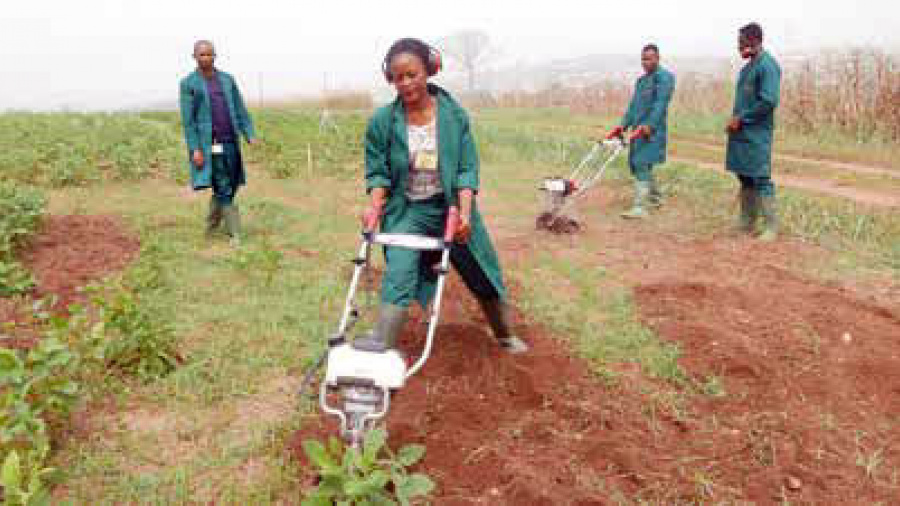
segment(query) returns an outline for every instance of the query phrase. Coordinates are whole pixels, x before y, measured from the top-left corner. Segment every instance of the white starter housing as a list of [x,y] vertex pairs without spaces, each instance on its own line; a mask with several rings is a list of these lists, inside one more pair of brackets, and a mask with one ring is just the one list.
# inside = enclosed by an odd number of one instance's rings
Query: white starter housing
[[329,386],[337,386],[340,380],[355,380],[370,381],[376,386],[389,389],[398,389],[403,387],[406,377],[407,365],[402,355],[397,350],[389,350],[383,353],[362,351],[353,348],[351,344],[345,343],[330,350],[328,356],[325,380]]

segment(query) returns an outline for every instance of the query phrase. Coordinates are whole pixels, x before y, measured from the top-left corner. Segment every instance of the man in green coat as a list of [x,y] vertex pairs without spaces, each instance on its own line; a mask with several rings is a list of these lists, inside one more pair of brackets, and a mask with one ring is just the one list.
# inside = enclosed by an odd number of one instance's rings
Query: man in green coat
[[239,146],[239,136],[243,135],[251,145],[257,142],[253,125],[235,80],[228,74],[217,69],[214,64],[216,54],[213,43],[202,40],[195,43],[193,56],[198,68],[180,82],[180,109],[188,155],[192,187],[196,190],[212,188],[206,227],[207,236],[211,236],[224,218],[227,232],[233,244],[238,244],[240,235],[240,219],[238,207],[233,202],[239,187],[246,182],[244,169]]
[[662,196],[653,173],[654,166],[666,161],[668,107],[674,90],[675,80],[674,75],[659,65],[659,48],[654,44],[649,44],[643,48],[641,56],[642,66],[646,73],[636,81],[634,92],[626,112],[619,125],[608,134],[607,138],[622,137],[626,130],[631,129],[631,144],[629,152],[629,167],[635,179],[635,190],[633,204],[630,209],[622,213],[622,217],[638,219],[646,217],[645,204],[655,207],[660,207]]
[[757,23],[750,23],[739,30],[738,45],[741,56],[749,61],[741,70],[737,81],[732,116],[726,127],[728,138],[726,157],[726,169],[736,174],[740,182],[740,228],[746,232],[752,232],[758,216],[763,218],[763,228],[759,238],[764,241],[773,241],[777,236],[777,221],[775,203],[775,191],[771,176],[772,146],[775,112],[780,100],[781,69],[773,57],[763,49],[763,30]]

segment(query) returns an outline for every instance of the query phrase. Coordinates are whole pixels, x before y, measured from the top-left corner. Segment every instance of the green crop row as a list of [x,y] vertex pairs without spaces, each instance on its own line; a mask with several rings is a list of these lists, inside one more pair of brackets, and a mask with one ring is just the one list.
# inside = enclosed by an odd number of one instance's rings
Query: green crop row
[[16,251],[39,225],[44,214],[46,206],[46,198],[39,190],[9,182],[0,181],[0,296],[7,296],[28,291],[33,285],[33,277],[14,257]]

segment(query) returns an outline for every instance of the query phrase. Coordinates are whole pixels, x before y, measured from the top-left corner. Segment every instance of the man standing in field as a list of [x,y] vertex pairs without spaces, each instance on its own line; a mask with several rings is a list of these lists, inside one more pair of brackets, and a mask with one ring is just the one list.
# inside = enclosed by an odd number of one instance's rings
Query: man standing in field
[[630,136],[632,140],[629,155],[629,167],[635,179],[635,190],[633,204],[630,209],[622,213],[622,218],[639,219],[646,217],[645,204],[657,208],[661,206],[662,195],[654,176],[653,169],[655,165],[665,162],[667,142],[667,123],[668,107],[674,90],[675,80],[674,75],[659,65],[659,49],[655,44],[649,44],[642,49],[641,60],[645,74],[638,79],[628,108],[620,123],[607,135],[608,139],[622,136],[626,130],[632,129]]
[[750,23],[739,30],[738,46],[741,57],[750,61],[741,69],[737,82],[732,116],[726,127],[728,138],[726,157],[726,169],[736,174],[740,182],[740,213],[739,226],[742,231],[752,233],[758,216],[763,218],[763,225],[759,240],[772,241],[777,237],[777,223],[774,186],[771,177],[771,160],[775,110],[779,104],[781,69],[773,57],[763,49],[763,31],[759,24]]
[[257,143],[253,125],[237,85],[232,76],[217,69],[214,65],[216,54],[212,43],[203,39],[195,43],[193,55],[198,68],[180,82],[180,110],[189,157],[191,181],[194,190],[212,189],[206,228],[207,238],[213,234],[224,219],[225,227],[233,245],[239,244],[240,232],[239,210],[234,201],[238,188],[246,182],[244,169],[239,146],[239,135],[243,135],[251,145]]

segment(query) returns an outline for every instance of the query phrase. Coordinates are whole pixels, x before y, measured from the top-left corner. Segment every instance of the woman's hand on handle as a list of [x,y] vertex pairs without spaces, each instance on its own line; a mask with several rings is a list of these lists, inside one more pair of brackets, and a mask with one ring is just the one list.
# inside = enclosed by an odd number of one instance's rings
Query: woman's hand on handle
[[455,241],[463,244],[467,243],[471,235],[471,216],[474,198],[474,191],[469,188],[464,188],[459,191],[459,222],[454,237]]
[[387,195],[387,188],[374,188],[371,192],[371,202],[364,212],[361,218],[363,229],[368,232],[373,232],[377,230],[383,213]]

